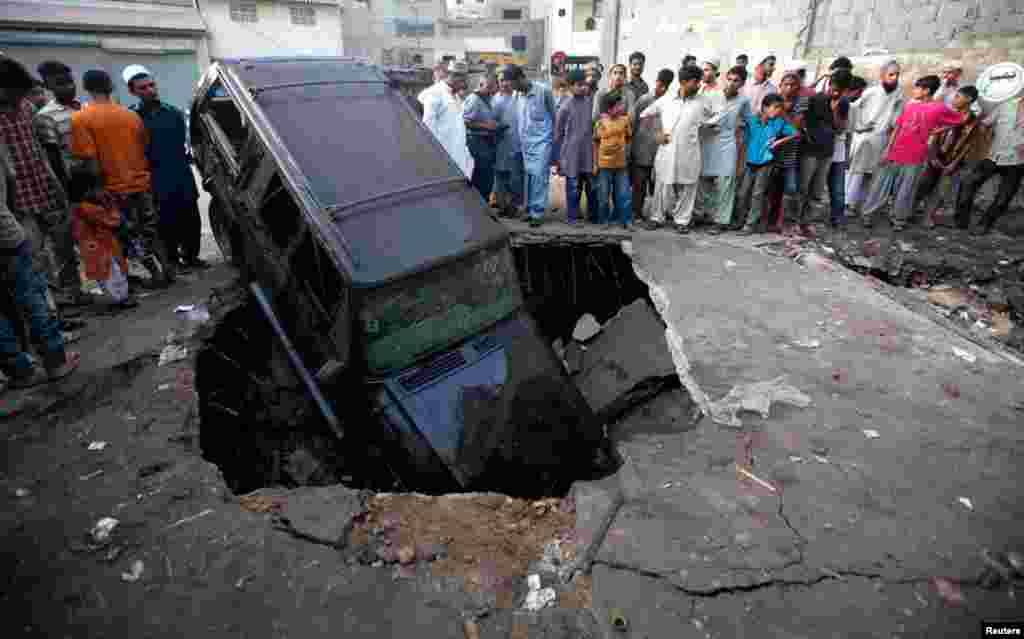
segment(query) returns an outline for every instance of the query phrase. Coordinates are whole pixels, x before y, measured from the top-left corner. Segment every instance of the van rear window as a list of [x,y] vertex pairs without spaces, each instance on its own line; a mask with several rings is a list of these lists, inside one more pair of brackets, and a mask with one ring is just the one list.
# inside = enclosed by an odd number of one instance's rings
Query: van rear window
[[370,291],[363,300],[360,312],[360,322],[367,360],[371,371],[379,373],[411,366],[420,357],[437,351],[481,331],[513,313],[523,302],[510,248],[504,244],[481,251],[438,268]]

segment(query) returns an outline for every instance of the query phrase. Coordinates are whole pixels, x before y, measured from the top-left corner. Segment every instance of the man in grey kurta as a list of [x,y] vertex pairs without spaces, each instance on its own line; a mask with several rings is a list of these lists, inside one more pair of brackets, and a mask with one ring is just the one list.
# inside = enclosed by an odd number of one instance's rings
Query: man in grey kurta
[[717,104],[721,107],[721,114],[716,127],[709,128],[702,142],[703,169],[702,202],[705,214],[713,217],[716,231],[720,231],[731,225],[736,192],[737,158],[743,141],[737,136],[752,112],[750,98],[739,93],[746,80],[746,71],[741,67],[735,67],[729,70]]
[[587,203],[593,219],[596,212],[591,188],[594,165],[593,147],[592,98],[588,93],[585,77],[581,71],[574,70],[567,76],[573,96],[564,102],[558,112],[555,125],[555,146],[560,149],[560,156],[556,161],[561,174],[565,176],[566,199],[569,224],[574,224],[580,221],[579,209],[581,190],[587,188]]
[[863,202],[867,195],[870,177],[878,169],[888,142],[891,129],[902,110],[906,98],[899,86],[900,66],[894,59],[881,67],[881,83],[864,91],[861,98],[851,105],[848,126],[853,132],[849,154],[849,163],[846,181],[846,195],[848,206],[851,210]]

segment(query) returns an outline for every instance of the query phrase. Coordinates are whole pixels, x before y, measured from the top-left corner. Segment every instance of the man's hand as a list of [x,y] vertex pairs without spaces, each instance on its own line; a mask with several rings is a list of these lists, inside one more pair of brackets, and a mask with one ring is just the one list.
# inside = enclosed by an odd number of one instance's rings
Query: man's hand
[[666,132],[660,132],[655,135],[655,139],[659,145],[668,145],[671,141],[671,137],[670,133]]

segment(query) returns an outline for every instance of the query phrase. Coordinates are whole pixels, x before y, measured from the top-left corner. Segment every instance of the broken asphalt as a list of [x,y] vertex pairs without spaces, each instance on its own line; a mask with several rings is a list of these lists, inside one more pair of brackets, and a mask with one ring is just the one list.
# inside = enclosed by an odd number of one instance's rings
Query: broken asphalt
[[[977,632],[978,619],[1009,619],[1020,608],[1012,588],[980,589],[981,549],[1020,548],[1021,368],[995,350],[987,350],[884,295],[880,287],[826,259],[772,254],[759,239],[636,233],[627,247],[668,329],[643,338],[666,341],[683,387],[662,393],[609,427],[625,463],[614,477],[574,485],[576,553],[593,552],[591,609],[556,607],[534,613],[495,608],[495,598],[421,562],[406,570],[357,560],[348,536],[370,496],[341,486],[260,491],[280,506],[259,512],[228,491],[219,472],[199,455],[191,352],[184,361],[156,365],[167,334],[183,325],[174,307],[206,300],[211,290],[229,285],[234,273],[220,265],[194,282],[145,298],[139,310],[94,322],[79,345],[87,365],[75,378],[45,391],[33,412],[3,423],[3,592],[5,636],[29,636],[464,637],[471,617],[482,637],[818,637],[964,636]],[[740,427],[726,423],[719,401],[735,387],[780,379],[810,405],[774,404],[767,417],[740,411]],[[109,539],[101,543],[87,533],[102,516],[119,519]],[[613,631],[610,620],[622,617],[628,628]],[[102,450],[87,450],[94,440],[108,443]]]

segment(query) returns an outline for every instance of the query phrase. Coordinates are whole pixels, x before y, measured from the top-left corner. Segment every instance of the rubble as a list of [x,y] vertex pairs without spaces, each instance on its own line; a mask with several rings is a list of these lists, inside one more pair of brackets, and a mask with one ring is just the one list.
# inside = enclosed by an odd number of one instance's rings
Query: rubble
[[576,379],[579,389],[599,418],[609,422],[630,407],[652,397],[677,381],[675,367],[665,339],[665,329],[661,320],[645,300],[638,299],[623,309],[605,324],[600,334],[582,354],[582,369]]
[[601,325],[592,314],[587,313],[579,318],[572,334],[573,339],[578,342],[586,342],[595,337],[602,329]]
[[811,398],[792,386],[785,383],[785,375],[771,380],[734,386],[723,398],[711,404],[711,416],[715,423],[736,428],[742,427],[742,422],[738,417],[738,413],[745,411],[755,412],[765,419],[769,417],[771,404],[780,402],[803,408],[811,405]]

